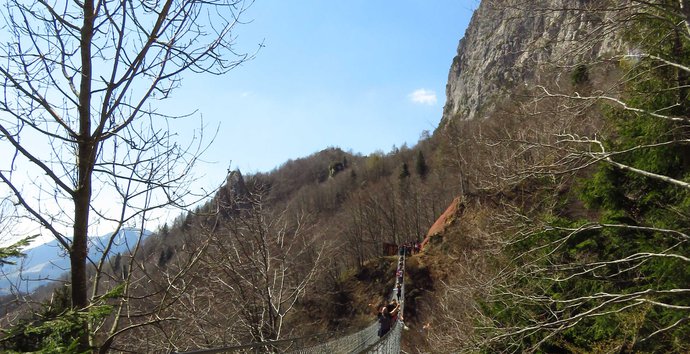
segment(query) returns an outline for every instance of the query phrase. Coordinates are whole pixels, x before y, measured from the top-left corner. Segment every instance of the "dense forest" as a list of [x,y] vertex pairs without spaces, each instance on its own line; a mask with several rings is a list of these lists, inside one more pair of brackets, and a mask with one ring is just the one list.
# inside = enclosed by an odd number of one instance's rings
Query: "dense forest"
[[[408,259],[405,323],[412,329],[402,335],[405,352],[684,353],[690,351],[688,281],[690,277],[690,63],[690,1],[683,0],[522,1],[482,1],[483,13],[510,17],[510,11],[528,11],[547,17],[564,12],[586,17],[594,24],[569,45],[570,54],[565,63],[540,58],[528,83],[512,84],[471,120],[459,113],[445,118],[435,132],[422,132],[414,147],[402,146],[364,156],[334,147],[285,163],[270,172],[245,175],[231,170],[224,184],[208,198],[159,228],[131,254],[118,255],[87,267],[89,306],[74,309],[70,287],[43,289],[40,294],[14,294],[5,301],[0,348],[7,351],[69,352],[83,350],[86,337],[89,351],[160,352],[235,345],[328,332],[347,333],[375,320],[369,304],[381,300],[390,289],[396,259],[382,255],[383,243],[425,242],[421,253]],[[2,250],[0,257],[10,260],[24,244]],[[617,43],[602,56],[601,43]]]

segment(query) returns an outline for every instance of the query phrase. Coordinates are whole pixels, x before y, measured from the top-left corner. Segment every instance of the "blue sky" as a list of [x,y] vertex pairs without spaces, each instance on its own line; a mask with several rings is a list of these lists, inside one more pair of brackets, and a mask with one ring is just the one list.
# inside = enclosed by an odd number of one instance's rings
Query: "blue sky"
[[458,44],[478,3],[474,0],[406,0],[396,1],[354,0],[346,1],[306,0],[302,1],[257,0],[243,18],[250,22],[237,28],[237,50],[252,52],[262,41],[264,45],[255,58],[222,77],[186,77],[174,97],[174,107],[189,111],[197,108],[210,128],[221,124],[217,139],[205,156],[207,177],[220,183],[229,166],[248,173],[269,171],[290,159],[303,157],[331,146],[366,155],[378,150],[389,152],[393,145],[415,145],[423,130],[433,131],[441,118],[448,72]]
[[[389,152],[393,146],[415,145],[424,130],[433,131],[442,117],[448,70],[478,0],[297,0],[257,0],[242,18],[248,23],[239,26],[235,33],[238,52],[253,52],[263,43],[255,58],[223,76],[184,74],[181,86],[170,99],[160,102],[149,102],[163,113],[180,115],[197,111],[191,118],[173,121],[171,129],[178,134],[182,144],[191,140],[202,116],[208,135],[218,128],[216,139],[203,156],[204,163],[196,167],[194,174],[201,179],[190,189],[212,191],[224,182],[228,168],[241,169],[243,173],[267,172],[289,160],[307,156],[330,146],[366,155],[376,151]],[[12,241],[14,236],[41,232],[34,223],[26,221],[17,226],[11,235],[0,235],[0,244]],[[178,215],[180,210],[160,210],[150,215],[149,229]],[[112,230],[113,225],[94,223],[92,234],[102,235]],[[93,203],[111,205],[110,198],[99,194]],[[37,243],[50,239],[50,235],[44,235]],[[68,221],[64,233],[69,234]]]
[[[165,114],[180,115],[197,112],[189,118],[172,122],[171,130],[179,135],[179,142],[184,145],[193,138],[201,116],[207,128],[207,137],[218,128],[216,139],[203,156],[204,163],[197,166],[193,173],[201,179],[190,189],[212,191],[224,182],[228,168],[241,170],[244,174],[270,171],[289,160],[307,156],[330,146],[366,155],[376,151],[389,152],[393,146],[415,145],[424,130],[433,131],[441,118],[448,72],[460,39],[464,33],[478,0],[257,0],[242,18],[246,23],[239,26],[235,33],[238,52],[253,52],[263,43],[255,58],[223,76],[183,74],[181,86],[169,100],[149,102]],[[7,235],[0,234],[0,244],[12,241],[17,236],[42,232],[35,223],[22,219]],[[161,210],[150,214],[149,229],[178,215],[180,210]],[[99,188],[93,204],[105,211],[112,207],[111,198]],[[96,236],[112,231],[112,224],[94,222],[89,231]],[[45,208],[70,214],[46,199]],[[68,218],[64,221],[65,235],[70,233]],[[27,188],[33,188],[32,177],[27,177]],[[28,176],[36,171],[28,170],[19,172]]]

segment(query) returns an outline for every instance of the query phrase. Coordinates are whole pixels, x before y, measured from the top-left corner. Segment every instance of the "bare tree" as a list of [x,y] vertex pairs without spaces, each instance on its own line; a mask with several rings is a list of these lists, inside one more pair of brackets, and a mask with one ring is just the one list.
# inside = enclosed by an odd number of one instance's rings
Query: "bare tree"
[[[285,326],[290,317],[299,312],[301,299],[309,292],[322,270],[329,266],[328,247],[324,235],[313,230],[314,220],[310,220],[309,216],[299,211],[283,210],[276,213],[268,209],[261,193],[253,193],[240,203],[245,206],[234,216],[225,221],[212,238],[208,251],[202,260],[198,271],[203,280],[195,285],[195,301],[183,301],[188,308],[193,308],[198,301],[205,310],[207,302],[220,302],[212,313],[197,312],[201,314],[192,322],[199,324],[186,329],[198,334],[193,341],[207,346],[274,340],[295,334],[295,329]],[[206,337],[206,343],[199,343],[201,337]],[[309,317],[296,315],[297,319]]]
[[[194,179],[191,170],[209,140],[198,134],[187,146],[176,142],[168,124],[170,120],[188,117],[184,114],[162,112],[156,102],[164,102],[181,83],[184,73],[224,74],[251,57],[246,54],[238,54],[234,49],[233,29],[250,2],[239,0],[200,1],[194,0],[134,3],[125,1],[37,2],[32,4],[10,0],[4,4],[2,13],[3,27],[0,72],[2,79],[0,141],[6,154],[1,161],[0,176],[4,187],[13,194],[14,202],[24,209],[26,217],[52,234],[68,252],[71,262],[72,309],[86,310],[92,300],[109,290],[101,288],[97,274],[91,298],[88,293],[87,268],[88,237],[91,225],[108,222],[115,225],[114,238],[121,226],[136,221],[141,227],[152,210],[166,206],[183,206],[190,202],[189,184]],[[103,259],[95,261],[99,275],[108,254],[106,245]],[[90,346],[85,332],[79,341],[82,351]]]

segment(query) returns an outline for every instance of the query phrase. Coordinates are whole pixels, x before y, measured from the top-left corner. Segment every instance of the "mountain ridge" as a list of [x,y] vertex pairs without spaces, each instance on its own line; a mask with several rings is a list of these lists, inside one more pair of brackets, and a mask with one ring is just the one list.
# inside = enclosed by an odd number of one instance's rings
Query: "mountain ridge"
[[[58,282],[68,274],[70,265],[66,251],[57,240],[53,240],[24,250],[25,257],[8,259],[17,263],[13,265],[5,265],[0,268],[1,275],[0,282],[0,296],[11,294],[11,289],[26,294],[31,293],[40,287]],[[109,254],[113,256],[133,251],[139,239],[140,230],[133,228],[122,228],[114,239]],[[89,241],[89,259],[95,262],[102,254],[109,240],[113,234],[109,233],[104,235],[91,237]],[[144,230],[142,240],[145,240],[152,233]]]

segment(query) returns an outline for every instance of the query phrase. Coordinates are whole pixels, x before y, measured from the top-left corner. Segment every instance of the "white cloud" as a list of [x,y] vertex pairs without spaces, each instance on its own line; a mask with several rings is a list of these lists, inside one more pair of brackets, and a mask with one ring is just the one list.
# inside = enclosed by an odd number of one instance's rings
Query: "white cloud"
[[412,102],[420,104],[433,105],[437,103],[437,97],[435,92],[430,90],[424,89],[418,89],[408,95],[408,96]]

